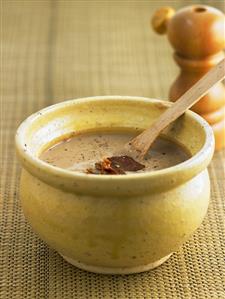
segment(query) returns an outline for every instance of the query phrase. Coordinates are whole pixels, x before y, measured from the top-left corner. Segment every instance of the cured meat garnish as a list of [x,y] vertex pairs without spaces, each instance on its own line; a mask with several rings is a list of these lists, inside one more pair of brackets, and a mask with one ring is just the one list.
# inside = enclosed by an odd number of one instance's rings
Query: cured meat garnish
[[125,171],[137,171],[142,169],[145,168],[145,165],[142,164],[133,159],[132,157],[126,155],[124,156],[115,156],[108,158],[107,158],[113,165],[117,165],[118,166]]
[[103,161],[95,163],[95,168],[90,168],[86,170],[86,173],[91,174],[109,174],[113,175],[120,174],[126,174],[126,171],[137,171],[142,169],[146,167],[145,166],[136,161],[132,158],[128,156],[115,156],[104,159]]

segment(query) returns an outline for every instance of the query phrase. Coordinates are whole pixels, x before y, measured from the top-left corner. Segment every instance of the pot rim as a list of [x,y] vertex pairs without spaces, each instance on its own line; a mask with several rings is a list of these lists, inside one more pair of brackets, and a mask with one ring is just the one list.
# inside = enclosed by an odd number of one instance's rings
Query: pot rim
[[[47,173],[56,177],[60,177],[77,180],[85,180],[86,182],[101,183],[108,181],[112,182],[121,182],[135,180],[152,179],[156,180],[160,177],[164,176],[168,177],[173,175],[176,173],[178,174],[186,170],[195,169],[194,171],[195,175],[206,168],[210,161],[214,152],[214,135],[211,127],[204,119],[194,112],[189,110],[185,114],[200,124],[205,133],[205,142],[202,148],[197,153],[187,160],[174,166],[159,170],[146,172],[123,175],[106,175],[88,174],[75,172],[54,166],[51,165],[34,156],[29,150],[26,150],[24,143],[25,133],[27,129],[38,117],[42,116],[46,113],[67,106],[79,105],[79,103],[94,101],[105,101],[109,100],[122,101],[140,101],[150,103],[163,104],[163,106],[168,107],[173,104],[171,102],[138,96],[125,96],[111,95],[109,96],[98,96],[73,99],[68,100],[46,107],[31,115],[22,122],[18,128],[16,133],[15,140],[17,152],[22,162],[23,166],[29,170],[32,168],[39,168],[43,173]],[[25,166],[30,165],[30,168]],[[193,172],[190,177],[193,177]]]

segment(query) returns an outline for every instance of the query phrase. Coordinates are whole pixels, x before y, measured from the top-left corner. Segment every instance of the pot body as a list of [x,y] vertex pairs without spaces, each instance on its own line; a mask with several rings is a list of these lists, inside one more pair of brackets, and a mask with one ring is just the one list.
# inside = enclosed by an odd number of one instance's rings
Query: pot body
[[62,103],[43,110],[27,119],[18,130],[16,140],[18,155],[23,166],[20,188],[20,195],[25,216],[39,236],[48,244],[62,255],[69,262],[83,269],[98,273],[125,274],[141,272],[154,268],[162,263],[187,240],[200,225],[206,213],[210,196],[210,183],[207,170],[207,166],[212,158],[214,147],[213,132],[207,123],[193,112],[188,112],[173,125],[164,132],[169,138],[175,139],[187,147],[192,156],[189,160],[167,169],[139,174],[117,175],[92,175],[75,173],[52,166],[38,159],[40,152],[57,140],[75,130],[103,127],[125,127],[143,129],[163,112],[170,104],[162,101],[140,98],[114,96],[116,97],[99,97]]
[[207,169],[190,180],[175,188],[167,191],[124,197],[110,195],[98,196],[70,193],[51,186],[41,181],[24,170],[21,179],[20,193],[24,214],[40,237],[61,254],[82,268],[101,273],[131,273],[143,271],[156,266],[169,255],[180,247],[200,225],[206,213],[210,195],[210,184]]
[[180,247],[193,232],[198,228],[206,213],[209,201],[210,187],[207,169],[194,178],[175,188],[163,192],[125,197],[107,195],[99,196],[71,193],[53,187],[39,180],[24,170],[22,174],[20,192],[24,213],[34,229],[48,244],[62,255],[88,269],[91,268],[100,273],[130,273],[143,271],[149,265],[153,266]]

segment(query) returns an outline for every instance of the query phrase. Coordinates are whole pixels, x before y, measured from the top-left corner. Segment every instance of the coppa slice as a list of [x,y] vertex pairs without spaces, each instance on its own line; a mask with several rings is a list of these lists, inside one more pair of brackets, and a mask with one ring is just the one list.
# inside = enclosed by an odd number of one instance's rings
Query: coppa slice
[[[132,171],[136,173],[159,170],[165,168],[170,167],[187,160],[190,156],[184,148],[173,142],[164,138],[158,138],[149,150],[148,154],[141,164],[126,156],[113,156],[113,153],[117,152],[121,147],[133,137],[137,135],[137,130],[114,128],[112,129],[96,131],[92,130],[78,133],[72,137],[64,140],[62,135],[62,142],[56,144],[42,153],[40,159],[54,166],[66,169],[72,171],[80,172],[90,174],[105,174],[112,175],[119,174],[123,175]],[[105,159],[104,157],[109,157]]]
[[126,171],[138,171],[146,167],[145,166],[145,165],[139,163],[132,158],[128,156],[114,156],[104,159],[103,161],[95,163],[95,168],[91,168],[87,169],[87,173],[98,174],[126,174]]

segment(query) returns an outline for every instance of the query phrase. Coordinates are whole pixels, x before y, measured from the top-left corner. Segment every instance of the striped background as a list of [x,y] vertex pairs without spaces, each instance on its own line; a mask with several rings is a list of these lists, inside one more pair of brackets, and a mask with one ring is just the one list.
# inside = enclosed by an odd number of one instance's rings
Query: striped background
[[93,298],[99,299],[108,298],[122,299],[129,298],[207,298],[214,299],[225,298],[225,152],[217,153],[210,166],[210,174],[212,185],[212,198],[207,216],[202,226],[188,242],[162,266],[151,272],[128,276],[106,276],[87,273],[69,265],[55,252],[47,247],[32,231],[23,216],[18,198],[18,187],[20,168],[15,156],[14,141],[15,131],[20,122],[32,113],[43,107],[66,99],[86,96],[111,94],[136,95],[166,99],[169,87],[178,73],[178,69],[172,58],[172,51],[165,36],[158,36],[150,29],[149,21],[154,10],[165,4],[178,8],[188,4],[201,3],[212,5],[224,10],[224,1],[119,1],[33,0],[1,0],[1,9],[1,153],[0,157],[2,172],[1,178],[0,225],[0,299],[48,298],[52,299]]

